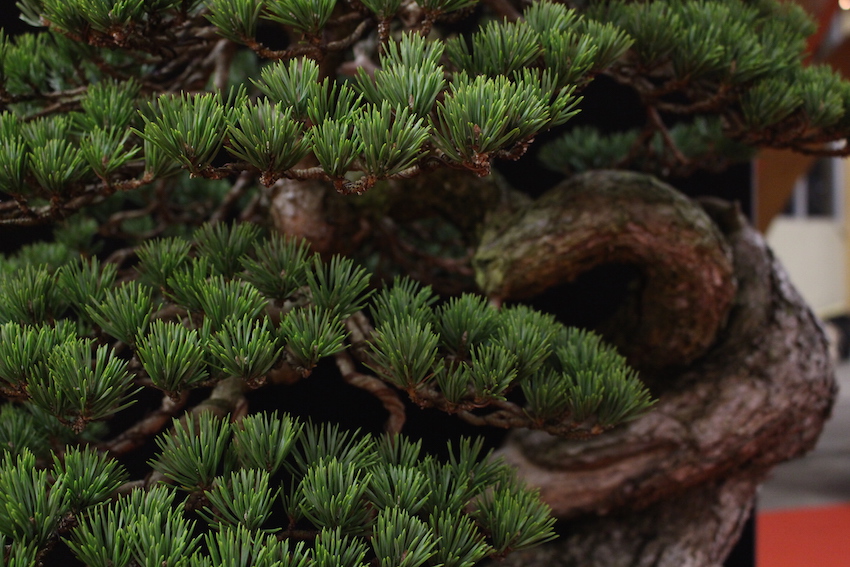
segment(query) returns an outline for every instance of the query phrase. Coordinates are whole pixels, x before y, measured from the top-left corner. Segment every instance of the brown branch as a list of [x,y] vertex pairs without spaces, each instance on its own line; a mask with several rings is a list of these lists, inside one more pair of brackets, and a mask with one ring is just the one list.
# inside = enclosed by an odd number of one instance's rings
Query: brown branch
[[157,205],[156,201],[152,201],[142,209],[123,210],[112,214],[100,228],[101,234],[106,234],[113,235],[120,231],[120,225],[125,221],[143,217],[150,215],[152,211],[156,209]]
[[[583,439],[600,434],[611,427],[600,426],[593,417],[583,422],[572,420],[569,414],[562,415],[557,421],[553,420],[547,421],[533,418],[519,405],[507,400],[474,398],[456,403],[448,401],[439,390],[428,384],[422,384],[408,390],[411,400],[421,407],[431,407],[450,414],[454,414],[466,422],[476,426],[485,426],[509,429],[523,429],[543,431],[561,438],[574,439]],[[473,413],[473,411],[496,407],[496,409],[487,413]],[[469,394],[473,395],[471,388]]]
[[258,224],[267,221],[267,215],[260,210],[260,207],[264,200],[262,192],[259,192],[254,195],[249,203],[243,209],[239,216],[239,222],[252,222]]
[[353,195],[351,194],[361,195],[373,187],[378,180],[378,176],[367,174],[354,181],[349,181],[344,178],[334,179],[333,182],[335,189],[340,193],[344,195]]
[[496,151],[494,157],[511,161],[517,161],[526,153],[529,147],[534,141],[535,137],[531,136],[529,137],[518,141],[511,147]]
[[[653,106],[663,112],[682,115],[715,112],[725,106],[738,95],[734,85],[726,83],[717,84],[714,91],[707,88],[701,88],[696,91],[687,89],[691,82],[689,79],[677,79],[673,77],[668,78],[665,83],[660,86],[646,78],[652,74],[652,70],[640,67],[636,68],[626,65],[617,65],[601,72],[619,83],[633,88],[638,94],[644,106]],[[691,101],[686,103],[663,100],[664,97],[677,92],[682,94]]]
[[114,263],[119,268],[126,260],[135,254],[136,247],[125,247],[117,250],[112,253],[106,258],[105,263]]
[[427,37],[430,33],[433,27],[433,25],[440,12],[435,10],[424,10],[424,16],[421,23],[419,30],[419,34],[423,37]]
[[409,179],[417,176],[422,173],[423,173],[423,169],[417,164],[415,164],[397,173],[387,176],[386,179],[394,180],[401,179]]
[[404,405],[395,389],[376,377],[357,371],[354,360],[349,353],[343,351],[334,355],[335,361],[344,379],[347,383],[364,390],[377,397],[389,414],[384,427],[385,431],[390,434],[400,433],[406,420]]
[[688,165],[690,161],[681,151],[678,146],[672,138],[668,129],[661,118],[656,107],[650,105],[647,109],[649,119],[661,135],[667,148],[671,151],[675,160],[682,165]]
[[470,424],[478,426],[489,426],[507,429],[518,428],[526,428],[530,426],[531,420],[526,417],[502,410],[482,415],[478,415],[466,410],[457,412],[458,417]]
[[646,149],[655,131],[651,121],[647,121],[645,126],[632,144],[627,154],[615,163],[611,169],[625,169],[637,159]]
[[201,58],[201,54],[206,54],[208,50],[207,44],[199,45],[187,50],[185,61],[186,66],[182,73],[174,82],[170,91],[181,90],[187,91],[204,88],[210,77],[217,73],[221,74],[213,80],[217,87],[222,80],[225,88],[227,82],[229,61],[231,60],[234,49],[233,43],[228,40],[222,39],[217,42],[215,46],[205,57]]
[[273,50],[268,48],[260,42],[253,38],[241,38],[245,45],[262,57],[266,59],[279,60],[287,60],[306,55],[307,56],[321,58],[321,51],[318,47],[310,45],[300,45],[290,49],[280,50]]
[[390,29],[392,18],[381,18],[378,23],[379,53],[383,53],[386,45],[389,41],[390,33]]
[[363,355],[368,340],[374,332],[374,328],[369,320],[362,311],[357,311],[345,321],[346,330],[350,333],[348,341],[351,346],[351,350],[359,361],[363,362],[365,359]]
[[113,439],[100,444],[99,448],[115,456],[119,456],[131,452],[146,442],[148,438],[156,434],[174,417],[179,413],[188,401],[189,393],[184,391],[178,398],[174,399],[164,394],[160,408],[147,416],[142,420]]
[[216,222],[224,220],[234,205],[245,193],[250,186],[253,176],[248,172],[244,171],[239,176],[223,199],[219,206],[210,218],[210,222]]
[[295,179],[301,181],[312,179],[316,179],[328,181],[333,179],[326,173],[322,167],[317,166],[315,167],[297,169],[293,168],[286,172],[286,178]]
[[51,105],[44,108],[31,115],[29,115],[23,118],[23,122],[30,122],[42,117],[48,116],[60,112],[65,113],[80,109],[81,108],[79,100],[70,100],[68,101],[62,101],[56,102]]
[[48,220],[40,217],[36,218],[30,217],[14,217],[12,218],[0,219],[0,225],[13,226],[34,226],[42,224]]
[[246,387],[245,381],[239,377],[231,377],[219,381],[215,386],[207,399],[191,409],[191,413],[197,415],[205,411],[211,412],[215,415],[223,418],[229,415],[233,420],[237,420],[247,414],[247,401],[244,395]]
[[353,32],[344,38],[326,43],[320,41],[316,44],[306,45],[302,44],[288,49],[280,50],[274,50],[270,49],[253,37],[241,37],[240,39],[246,46],[254,51],[263,58],[277,60],[287,60],[306,55],[317,60],[321,61],[328,51],[340,51],[348,48],[362,37],[365,32],[373,23],[371,18],[366,18],[360,22]]
[[53,93],[44,93],[37,91],[31,94],[25,95],[14,95],[10,94],[4,89],[0,89],[0,103],[4,104],[10,104],[24,102],[30,102],[36,100],[44,100],[61,102],[65,99],[78,97],[86,93],[89,85],[87,85]]
[[346,49],[360,39],[365,32],[372,24],[372,20],[368,18],[361,21],[361,22],[349,36],[338,40],[333,41],[327,44],[324,49],[327,51],[340,51]]
[[676,114],[698,114],[714,112],[728,104],[734,96],[733,88],[725,84],[721,84],[715,93],[703,99],[687,104],[681,104],[662,101],[657,101],[655,105],[660,111]]
[[236,173],[241,173],[245,171],[250,171],[251,166],[244,162],[230,162],[218,167],[209,165],[201,169],[188,169],[190,178],[195,178],[200,177],[212,180],[220,180]]
[[[0,211],[13,215],[17,213],[25,216],[12,216],[0,219],[0,225],[34,226],[63,219],[82,207],[103,201],[112,192],[105,192],[101,185],[88,185],[77,196],[67,202],[53,201],[47,205],[33,209],[27,208],[21,208],[17,201],[0,203]],[[127,190],[134,189],[153,182],[153,177],[146,174],[140,179],[135,179],[116,182],[111,186],[113,190]]]

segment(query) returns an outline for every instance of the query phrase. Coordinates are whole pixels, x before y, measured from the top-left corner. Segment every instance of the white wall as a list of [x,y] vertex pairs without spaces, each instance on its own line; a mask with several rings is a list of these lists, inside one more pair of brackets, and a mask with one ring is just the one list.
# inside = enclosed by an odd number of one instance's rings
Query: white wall
[[774,252],[789,273],[795,286],[816,313],[822,317],[827,317],[847,311],[847,273],[843,223],[834,219],[806,218],[796,218],[781,216],[774,219],[767,232],[767,239]]

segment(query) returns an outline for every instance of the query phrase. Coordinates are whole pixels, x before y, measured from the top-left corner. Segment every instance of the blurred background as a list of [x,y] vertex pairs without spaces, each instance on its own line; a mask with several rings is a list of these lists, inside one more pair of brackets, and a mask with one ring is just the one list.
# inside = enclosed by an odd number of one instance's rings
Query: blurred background
[[[789,273],[798,290],[826,324],[836,362],[840,391],[836,406],[816,449],[804,458],[778,466],[760,492],[756,525],[756,566],[761,567],[785,567],[811,565],[822,567],[844,567],[850,565],[850,364],[847,360],[850,353],[850,236],[850,166],[844,158],[817,158],[779,151],[766,151],[759,154],[753,168],[754,187],[752,217]],[[850,77],[850,0],[798,0],[819,23],[819,31],[810,44],[812,59],[830,64],[846,77]]]

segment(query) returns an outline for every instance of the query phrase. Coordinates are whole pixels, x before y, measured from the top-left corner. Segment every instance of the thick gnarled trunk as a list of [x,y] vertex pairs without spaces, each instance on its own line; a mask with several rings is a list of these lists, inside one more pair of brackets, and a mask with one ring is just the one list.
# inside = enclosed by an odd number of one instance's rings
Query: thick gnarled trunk
[[[703,204],[721,232],[731,253],[737,287],[727,320],[706,352],[685,368],[666,373],[655,383],[659,402],[647,416],[597,438],[571,442],[538,432],[516,431],[501,452],[531,484],[537,485],[557,516],[565,520],[565,536],[542,548],[509,556],[503,565],[583,567],[653,566],[658,567],[707,567],[720,565],[737,539],[750,511],[758,485],[774,465],[812,450],[830,410],[837,390],[823,330],[757,232],[750,228],[732,205],[710,201]],[[598,172],[578,183],[613,183],[629,183],[632,175]]]
[[[812,449],[832,406],[836,387],[823,331],[757,232],[750,228],[734,206],[714,201],[697,204],[649,176],[625,172],[597,171],[576,176],[532,202],[492,181],[447,174],[427,186],[418,180],[374,190],[374,196],[397,225],[437,215],[452,226],[460,222],[428,200],[459,192],[469,197],[470,204],[457,212],[462,220],[486,215],[473,261],[479,285],[496,300],[522,299],[572,280],[607,262],[633,265],[640,275],[612,317],[598,327],[638,367],[659,398],[655,408],[645,417],[601,436],[583,441],[568,441],[537,432],[516,431],[501,452],[534,485],[563,521],[563,538],[542,547],[510,555],[501,565],[539,567],[719,567],[736,541],[752,506],[757,487],[774,465]],[[281,230],[311,237],[316,250],[329,254],[356,233],[367,239],[380,236],[378,223],[330,194],[304,203],[284,187],[275,200]],[[470,246],[478,239],[467,226],[460,229]],[[322,220],[332,210],[333,224]],[[416,195],[416,207],[406,201]],[[420,273],[429,273],[424,260]]]

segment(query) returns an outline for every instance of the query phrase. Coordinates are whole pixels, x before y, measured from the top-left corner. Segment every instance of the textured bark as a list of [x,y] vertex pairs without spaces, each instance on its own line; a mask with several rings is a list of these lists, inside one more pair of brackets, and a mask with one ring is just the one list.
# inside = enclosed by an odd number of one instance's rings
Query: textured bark
[[339,229],[330,217],[327,200],[332,197],[333,190],[330,184],[320,181],[308,181],[304,182],[282,179],[274,185],[270,210],[272,220],[277,231],[283,235],[307,240],[314,251],[326,256],[337,252],[337,242],[340,238]]
[[305,181],[279,180],[273,187],[270,211],[275,227],[279,233],[303,238],[310,242],[313,249],[323,254],[356,252],[353,243],[344,241],[363,231],[368,232],[369,226],[389,221],[402,227],[424,219],[440,218],[471,239],[475,237],[478,226],[483,218],[509,214],[530,202],[528,197],[512,189],[495,173],[483,179],[467,172],[449,169],[441,169],[419,177],[379,182],[365,194],[355,196],[338,194],[329,182],[317,180]]
[[643,275],[637,289],[620,307],[615,315],[599,329],[637,367],[649,369],[688,364],[706,352],[726,318],[735,290],[731,259],[724,239],[707,215],[676,190],[648,175],[618,171],[592,171],[569,179],[502,222],[487,225],[474,259],[478,284],[488,296],[498,299],[521,299],[531,297],[555,285],[571,281],[596,266],[614,263],[635,265]]
[[709,482],[682,493],[675,506],[663,501],[635,513],[630,511],[614,513],[605,517],[584,517],[563,527],[567,535],[546,546],[512,554],[498,565],[509,567],[720,567],[737,539],[752,507],[748,505],[757,483],[753,478],[735,478],[720,482]]
[[478,228],[484,218],[493,219],[509,215],[531,202],[527,196],[514,190],[496,173],[482,179],[468,172],[444,168],[418,177],[379,182],[363,195],[341,195],[334,190],[331,183],[318,180],[298,182],[282,178],[273,186],[269,209],[276,231],[282,234],[306,239],[313,250],[326,257],[336,254],[348,256],[366,265],[379,265],[372,270],[378,277],[391,277],[396,274],[405,274],[432,287],[436,292],[451,295],[476,290],[468,258],[478,241]]
[[531,484],[537,485],[557,516],[568,519],[565,537],[537,550],[510,556],[502,565],[585,567],[651,566],[664,567],[704,567],[720,565],[736,540],[751,507],[758,484],[775,464],[801,455],[814,446],[834,401],[836,386],[823,330],[763,241],[732,206],[713,202],[704,204],[725,236],[734,257],[734,271],[738,286],[728,321],[711,348],[703,357],[668,379],[655,408],[646,416],[598,438],[582,441],[567,441],[536,432],[516,432],[501,453]]

